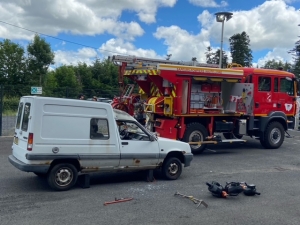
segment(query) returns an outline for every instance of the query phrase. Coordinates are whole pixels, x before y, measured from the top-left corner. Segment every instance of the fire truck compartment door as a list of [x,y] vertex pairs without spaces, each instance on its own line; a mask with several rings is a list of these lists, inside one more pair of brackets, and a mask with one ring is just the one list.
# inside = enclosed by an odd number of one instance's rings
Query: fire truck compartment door
[[223,82],[222,85],[222,91],[224,110],[225,112],[229,112],[244,113],[249,115],[253,113],[253,97],[254,85],[251,83],[231,83]]

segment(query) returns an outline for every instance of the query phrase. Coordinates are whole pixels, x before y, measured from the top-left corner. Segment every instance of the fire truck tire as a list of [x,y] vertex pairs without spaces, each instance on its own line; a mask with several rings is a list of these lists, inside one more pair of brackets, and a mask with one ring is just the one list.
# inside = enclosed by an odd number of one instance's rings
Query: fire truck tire
[[[184,136],[183,141],[188,142],[193,142],[204,141],[207,136],[208,136],[208,132],[207,130],[202,124],[198,123],[191,123],[186,126],[186,130]],[[199,154],[203,152],[207,146],[204,144],[201,145],[190,145],[192,153],[195,154]]]
[[264,138],[260,140],[262,146],[268,149],[275,149],[279,148],[282,144],[284,140],[284,129],[281,123],[280,123],[276,121],[275,122],[271,122],[267,127],[263,135],[264,135]]

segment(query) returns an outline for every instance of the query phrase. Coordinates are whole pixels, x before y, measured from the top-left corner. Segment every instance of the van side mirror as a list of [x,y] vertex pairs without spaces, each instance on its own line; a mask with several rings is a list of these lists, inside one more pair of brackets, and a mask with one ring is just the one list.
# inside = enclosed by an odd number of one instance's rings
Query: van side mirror
[[156,140],[156,139],[152,134],[150,137],[150,141],[152,142]]

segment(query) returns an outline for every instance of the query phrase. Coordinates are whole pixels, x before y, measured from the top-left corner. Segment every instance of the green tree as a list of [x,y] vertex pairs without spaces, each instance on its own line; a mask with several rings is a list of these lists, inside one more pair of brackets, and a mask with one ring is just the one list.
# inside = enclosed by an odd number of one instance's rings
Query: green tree
[[262,67],[262,68],[271,69],[277,69],[281,68],[285,71],[291,71],[292,69],[292,64],[287,62],[284,63],[284,62],[280,60],[277,61],[274,59],[270,60],[268,60]]
[[205,53],[206,59],[206,63],[210,64],[214,64],[213,59],[213,58],[215,54],[210,46],[208,46]]
[[293,66],[292,71],[296,76],[296,77],[300,78],[300,41],[298,41],[295,43],[295,47],[291,50],[290,49],[289,53],[292,54],[294,62]]
[[19,45],[10,41],[10,40],[6,39],[2,42],[0,42],[0,66],[1,64],[0,71],[0,83],[3,84],[11,85],[24,84],[26,83],[26,76],[25,78],[26,71],[26,67],[24,53],[24,49]]
[[[212,60],[213,64],[215,64],[219,65],[220,61],[220,49],[218,49],[214,54]],[[222,63],[221,68],[226,68],[228,64],[228,57],[226,53],[227,52],[222,51]]]
[[242,66],[251,67],[253,58],[251,49],[250,48],[250,39],[246,32],[244,30],[241,34],[239,33],[234,35],[229,38],[230,48],[230,50],[232,58],[232,62],[235,63],[241,64]]
[[43,85],[44,77],[47,73],[47,71],[50,65],[55,63],[54,62],[54,53],[52,52],[50,44],[45,41],[46,40],[37,35],[35,35],[33,41],[29,44],[27,48],[28,56],[28,67],[30,72],[31,80],[31,84],[38,84],[41,86]]

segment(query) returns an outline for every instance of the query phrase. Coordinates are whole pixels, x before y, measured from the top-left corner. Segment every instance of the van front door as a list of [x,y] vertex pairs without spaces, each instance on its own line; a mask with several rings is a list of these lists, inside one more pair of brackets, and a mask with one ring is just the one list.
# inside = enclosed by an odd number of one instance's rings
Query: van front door
[[159,146],[156,140],[150,142],[150,137],[148,133],[147,133],[140,127],[141,125],[133,121],[117,121],[119,129],[120,136],[121,150],[121,155],[120,166],[124,166],[129,168],[136,167],[156,167],[158,162],[159,156]]

